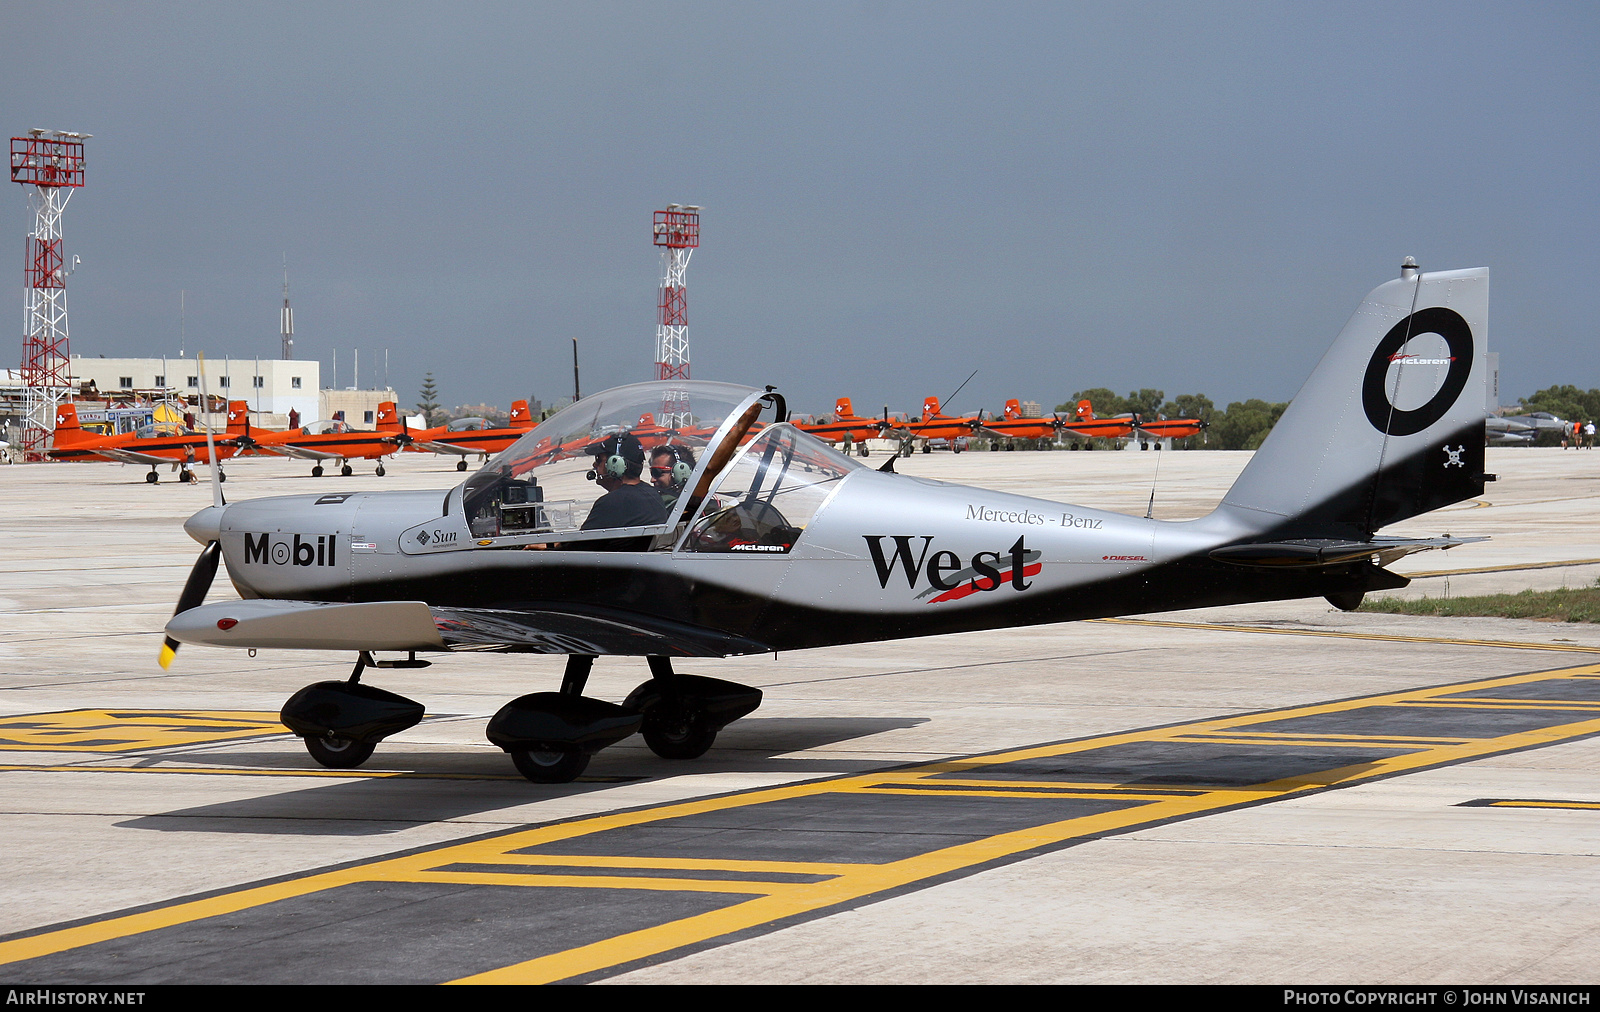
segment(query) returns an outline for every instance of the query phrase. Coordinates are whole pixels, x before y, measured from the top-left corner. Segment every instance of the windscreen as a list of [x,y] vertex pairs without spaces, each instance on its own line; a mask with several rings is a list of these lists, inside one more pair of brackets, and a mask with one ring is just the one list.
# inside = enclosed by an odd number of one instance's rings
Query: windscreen
[[789,423],[765,427],[715,482],[715,492],[705,501],[683,544],[683,551],[758,554],[786,554],[843,478],[864,466]]
[[759,392],[745,386],[701,381],[674,381],[627,385],[587,397],[558,411],[490,460],[462,486],[469,529],[477,539],[522,533],[579,539],[597,529],[664,527],[686,480],[726,417]]

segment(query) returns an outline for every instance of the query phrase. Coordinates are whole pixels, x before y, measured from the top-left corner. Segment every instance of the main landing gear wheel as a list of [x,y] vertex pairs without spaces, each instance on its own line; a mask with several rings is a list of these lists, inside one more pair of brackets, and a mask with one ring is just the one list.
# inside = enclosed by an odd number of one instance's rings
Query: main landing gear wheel
[[145,482],[153,484],[159,482],[159,477],[155,471],[150,471],[145,477]]
[[179,474],[179,479],[180,483],[191,483],[196,480],[193,472],[187,469],[182,469]]
[[702,718],[692,710],[675,706],[660,706],[647,715],[640,731],[648,747],[661,758],[679,760],[695,759],[705,754],[714,743],[718,730],[708,727]]
[[528,780],[537,783],[566,783],[575,780],[586,768],[591,757],[582,751],[551,751],[519,749],[510,753],[517,771]]
[[336,769],[352,769],[358,767],[371,757],[375,750],[375,745],[334,736],[335,737],[307,737],[303,739],[308,752],[315,761],[325,767]]
[[352,466],[348,464],[344,464],[341,468],[341,475],[346,477],[350,476],[353,472]]
[[466,459],[462,459],[457,462],[456,467],[456,471],[466,471],[468,467]]
[[219,483],[227,481],[227,474],[223,471],[219,470],[218,475]]
[[323,467],[319,464],[314,466],[311,473],[312,477],[320,477],[323,475],[324,471]]
[[380,463],[376,467],[375,474],[380,477],[384,476],[386,472],[384,466]]

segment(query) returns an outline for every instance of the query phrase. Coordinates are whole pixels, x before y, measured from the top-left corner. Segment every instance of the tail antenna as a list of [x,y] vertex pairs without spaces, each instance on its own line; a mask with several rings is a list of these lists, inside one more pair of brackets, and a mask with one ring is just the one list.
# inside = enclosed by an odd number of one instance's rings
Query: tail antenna
[[1160,452],[1160,445],[1158,441],[1157,446],[1156,464],[1152,482],[1152,487],[1146,512],[1145,519],[1153,519],[1153,507],[1156,491],[1156,484],[1159,477],[1159,473],[1162,456]]
[[[1406,359],[1402,356],[1398,361],[1394,370],[1394,388],[1388,393],[1389,411],[1385,426],[1378,459],[1368,494],[1365,530],[1369,537],[1374,533],[1374,522],[1377,494],[1390,435],[1389,431],[1392,427],[1396,401]],[[1412,256],[1406,256],[1403,261],[1401,271],[1402,278],[1415,281],[1405,338],[1400,345],[1399,351],[1404,352],[1409,342],[1419,296],[1422,271]]]

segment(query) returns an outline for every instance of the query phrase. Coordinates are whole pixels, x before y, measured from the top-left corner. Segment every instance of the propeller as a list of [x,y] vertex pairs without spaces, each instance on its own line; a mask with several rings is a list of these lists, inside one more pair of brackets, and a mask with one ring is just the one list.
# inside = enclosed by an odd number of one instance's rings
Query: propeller
[[[192,568],[179,599],[174,615],[193,609],[203,603],[217,570],[221,552],[219,542],[214,540],[206,544]],[[169,668],[181,644],[168,634],[164,639],[159,656],[160,666],[164,669]]]
[[[220,542],[216,537],[207,541],[191,571],[180,596],[174,615],[184,612],[203,603],[215,575],[221,555]],[[207,453],[211,463],[213,506],[219,510],[226,505],[221,489],[220,472],[211,425],[206,424]],[[163,669],[170,668],[180,643],[169,635],[164,638],[158,660]],[[203,353],[197,353],[202,393],[202,403],[209,407],[208,395],[206,389]]]

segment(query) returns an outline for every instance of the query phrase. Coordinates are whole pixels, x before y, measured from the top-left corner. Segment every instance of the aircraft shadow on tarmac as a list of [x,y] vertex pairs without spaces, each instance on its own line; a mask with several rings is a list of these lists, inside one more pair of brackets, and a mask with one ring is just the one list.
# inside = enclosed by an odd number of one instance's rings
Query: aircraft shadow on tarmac
[[[297,790],[143,816],[116,824],[120,827],[166,831],[306,835],[359,836],[393,833],[406,827],[512,808],[552,797],[587,793],[647,779],[713,773],[798,773],[820,775],[858,772],[884,767],[884,761],[849,758],[781,758],[784,754],[860,739],[883,732],[912,728],[929,718],[821,717],[817,718],[746,718],[724,730],[711,754],[691,762],[664,761],[643,748],[615,747],[602,753],[583,779],[562,785],[532,785],[515,772],[508,757],[497,750],[475,749],[470,752],[407,751],[396,746],[353,775],[360,778]],[[234,768],[284,769],[286,752],[227,752],[214,755]],[[326,772],[305,760],[306,771]],[[371,775],[392,769],[393,775]],[[301,766],[302,752],[292,761]]]

